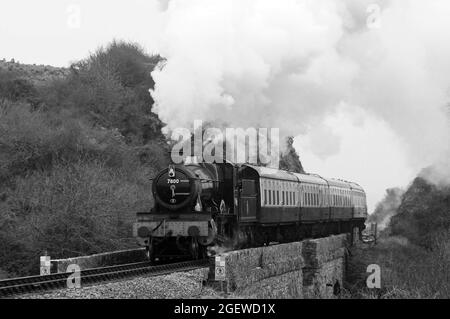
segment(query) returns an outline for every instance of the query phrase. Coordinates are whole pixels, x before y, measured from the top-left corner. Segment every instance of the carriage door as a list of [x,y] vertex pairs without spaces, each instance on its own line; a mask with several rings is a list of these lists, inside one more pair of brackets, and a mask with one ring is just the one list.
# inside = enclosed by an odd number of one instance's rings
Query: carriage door
[[256,180],[246,179],[242,179],[242,187],[240,195],[240,219],[242,222],[249,221],[256,221],[257,196],[256,185]]

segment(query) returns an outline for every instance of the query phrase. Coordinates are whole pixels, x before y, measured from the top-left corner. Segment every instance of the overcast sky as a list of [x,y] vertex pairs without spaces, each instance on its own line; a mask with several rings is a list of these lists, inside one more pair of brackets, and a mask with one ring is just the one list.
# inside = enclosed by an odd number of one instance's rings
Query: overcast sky
[[169,128],[189,125],[195,118],[212,121],[224,120],[232,125],[247,126],[280,127],[288,134],[296,136],[296,145],[306,170],[326,176],[343,178],[359,182],[367,191],[370,210],[382,197],[386,188],[407,185],[420,169],[442,157],[448,147],[448,126],[441,108],[448,100],[450,65],[450,1],[393,0],[375,1],[358,0],[332,1],[287,0],[283,1],[181,0],[176,1],[140,0],[115,1],[97,0],[49,0],[31,1],[2,1],[0,9],[0,58],[15,59],[23,63],[67,66],[115,38],[139,42],[149,53],[159,53],[168,58],[167,69],[153,73],[156,83],[154,97],[157,102],[156,111]]
[[84,58],[98,47],[107,43],[113,38],[122,39],[127,39],[139,42],[149,50],[153,50],[153,39],[157,29],[155,25],[160,5],[157,1],[138,0],[116,1],[96,0],[92,1],[84,0],[41,0],[37,1],[25,0],[16,0],[14,1],[2,1],[0,9],[0,32],[2,39],[0,46],[0,58],[15,59],[25,63],[47,64],[57,66],[68,66],[70,62]]

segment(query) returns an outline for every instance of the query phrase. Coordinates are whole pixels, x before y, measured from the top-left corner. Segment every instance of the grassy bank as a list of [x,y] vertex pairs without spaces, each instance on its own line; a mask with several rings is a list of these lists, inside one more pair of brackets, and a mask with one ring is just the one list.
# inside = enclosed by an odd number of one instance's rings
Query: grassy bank
[[[166,142],[160,131],[163,124],[151,110],[153,102],[148,91],[154,84],[150,72],[160,57],[148,55],[136,44],[114,42],[85,59],[59,72],[50,68],[12,64],[0,69],[0,277],[37,274],[39,270],[39,256],[46,251],[53,258],[65,258],[133,247],[137,244],[131,236],[131,226],[136,212],[149,210],[152,204],[151,189],[151,177],[168,162]],[[49,70],[55,73],[59,76],[48,76]]]
[[[433,248],[428,250],[410,243],[404,237],[387,237],[381,238],[376,246],[368,247],[359,246],[352,249],[348,267],[347,289],[345,296],[349,298],[381,298],[385,299],[396,298],[404,299],[429,298],[450,298],[450,238],[445,234],[435,238]],[[368,289],[366,285],[367,271],[367,265],[378,264],[381,270],[381,289]]]

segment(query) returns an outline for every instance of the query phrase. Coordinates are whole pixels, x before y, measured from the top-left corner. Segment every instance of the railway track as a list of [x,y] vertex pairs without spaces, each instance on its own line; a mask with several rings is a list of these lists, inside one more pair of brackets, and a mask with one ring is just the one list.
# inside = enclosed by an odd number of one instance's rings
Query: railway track
[[[189,261],[159,265],[155,265],[148,262],[142,262],[129,264],[88,269],[80,271],[81,286],[88,284],[134,276],[139,275],[154,276],[167,274],[175,272],[194,270],[208,265],[208,259],[203,260]],[[41,276],[34,276],[8,279],[4,280],[0,280],[0,298],[20,294],[46,291],[56,289],[67,288],[68,277],[74,273],[70,272],[68,273],[59,273]]]

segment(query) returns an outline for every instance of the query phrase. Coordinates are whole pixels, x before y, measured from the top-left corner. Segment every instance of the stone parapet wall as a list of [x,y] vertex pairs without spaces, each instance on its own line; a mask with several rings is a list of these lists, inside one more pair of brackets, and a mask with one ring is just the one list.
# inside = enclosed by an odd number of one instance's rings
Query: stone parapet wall
[[[225,286],[228,292],[237,295],[252,298],[333,298],[338,295],[344,279],[347,247],[349,243],[348,235],[344,234],[330,237],[256,248],[228,252],[218,256],[225,266],[225,281],[220,287]],[[216,261],[214,257],[211,261],[211,266],[209,279],[212,284],[218,286],[215,279]]]
[[140,248],[138,249],[126,250],[111,252],[102,253],[93,255],[64,259],[51,260],[51,272],[54,273],[66,272],[68,266],[72,264],[77,264],[81,270],[94,268],[124,264],[145,261],[146,257],[146,252],[145,248]]

